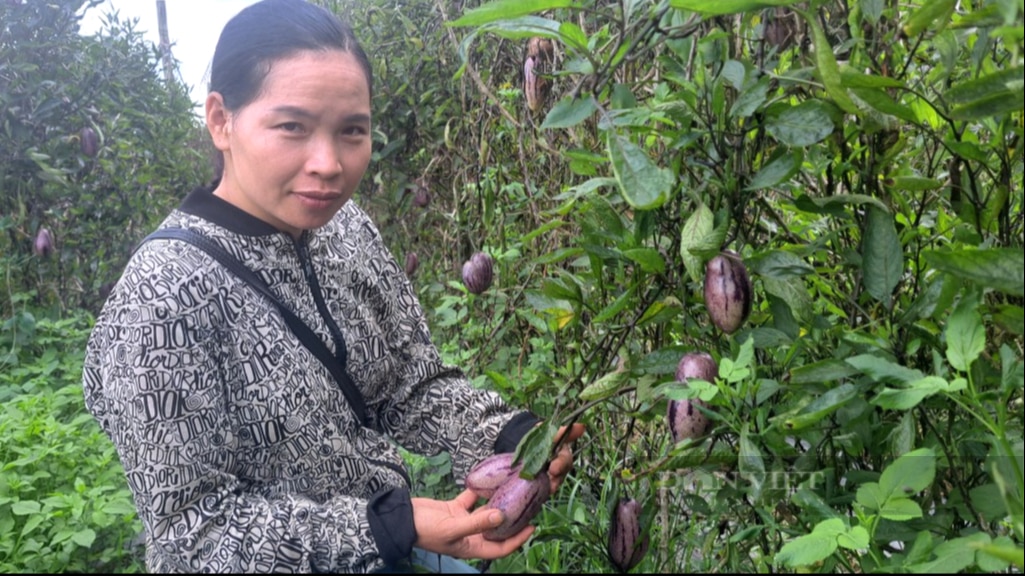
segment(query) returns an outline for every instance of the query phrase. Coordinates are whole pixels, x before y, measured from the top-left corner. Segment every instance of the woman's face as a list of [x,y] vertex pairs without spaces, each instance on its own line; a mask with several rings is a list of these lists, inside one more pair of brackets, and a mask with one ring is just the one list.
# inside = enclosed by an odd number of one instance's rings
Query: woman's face
[[211,92],[206,101],[207,124],[215,145],[224,155],[224,172],[215,194],[248,213],[296,237],[304,230],[324,226],[352,195],[371,160],[370,91],[365,74],[354,55],[341,51],[306,51],[273,62],[256,99],[235,111],[225,110],[220,94]]

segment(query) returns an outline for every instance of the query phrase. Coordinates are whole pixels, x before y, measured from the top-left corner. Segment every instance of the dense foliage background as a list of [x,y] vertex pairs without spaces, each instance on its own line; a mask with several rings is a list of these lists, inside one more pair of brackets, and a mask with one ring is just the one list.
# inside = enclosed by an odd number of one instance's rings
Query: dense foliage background
[[[322,1],[351,21],[375,61],[375,160],[357,200],[371,211],[398,258],[415,251],[421,264],[413,276],[442,353],[484,385],[549,420],[520,447],[529,471],[541,467],[557,425],[582,420],[590,432],[578,445],[576,472],[542,512],[534,539],[521,551],[490,566],[499,571],[612,572],[605,550],[610,506],[623,494],[642,501],[653,544],[636,571],[1003,572],[1023,565],[1023,352],[1025,277],[1023,202],[1023,2],[1019,0],[806,1],[778,0],[513,0],[466,5],[438,0]],[[120,21],[95,38],[79,37],[75,21],[85,1],[0,3],[0,92],[4,138],[0,138],[0,401],[0,566],[10,571],[139,570],[134,513],[112,448],[82,408],[78,381],[84,337],[129,249],[192,185],[208,178],[202,134],[181,87],[161,83],[156,52]],[[710,322],[702,290],[705,262],[724,248],[740,253],[754,282],[753,314],[739,331],[725,335]],[[666,423],[667,401],[700,396],[715,424],[706,437],[673,445]],[[408,456],[423,494],[455,493],[445,457]],[[496,259],[495,284],[481,295],[470,294],[458,279],[462,263],[480,249]],[[676,363],[689,351],[708,351],[720,365],[715,382],[675,383]],[[525,84],[527,48],[534,38],[551,39],[553,49]],[[84,156],[76,138],[87,124],[103,136],[97,156]],[[53,231],[57,247],[47,258],[32,252],[41,225]]]

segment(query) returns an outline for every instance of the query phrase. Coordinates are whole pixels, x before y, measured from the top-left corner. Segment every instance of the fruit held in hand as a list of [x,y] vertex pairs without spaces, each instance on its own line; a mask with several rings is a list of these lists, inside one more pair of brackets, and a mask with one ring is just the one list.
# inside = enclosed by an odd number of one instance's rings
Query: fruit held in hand
[[749,316],[752,308],[752,284],[740,256],[735,252],[726,249],[707,263],[704,284],[705,304],[712,321],[719,329],[728,334],[735,332]]
[[[710,423],[709,418],[697,408],[698,405],[707,408],[707,404],[698,399],[686,399],[682,400],[670,400],[667,417],[674,443],[678,443],[686,439],[691,439],[701,437],[706,433]],[[675,376],[677,381],[686,383],[688,379],[693,378],[713,382],[718,373],[717,364],[709,354],[702,352],[693,352],[684,355],[678,364]]]
[[648,551],[650,539],[646,531],[642,530],[640,519],[642,508],[638,502],[631,498],[622,498],[618,502],[614,512],[609,533],[608,550],[609,557],[613,564],[622,574],[638,565]]
[[41,227],[38,231],[33,244],[33,253],[38,256],[45,257],[49,256],[54,251],[54,245],[53,236],[47,228]]
[[508,539],[523,530],[540,511],[550,495],[550,479],[546,471],[541,471],[531,479],[524,479],[517,475],[509,479],[497,489],[484,507],[502,511],[506,517],[500,525],[483,533],[484,539],[491,541],[500,541]]
[[513,465],[514,453],[498,453],[483,460],[474,466],[467,475],[464,486],[483,498],[492,498],[497,489],[510,479],[518,477],[522,464]]
[[493,261],[490,255],[483,252],[477,252],[469,260],[464,263],[462,270],[462,276],[463,282],[469,292],[475,294],[480,294],[487,290],[491,285],[493,280]]

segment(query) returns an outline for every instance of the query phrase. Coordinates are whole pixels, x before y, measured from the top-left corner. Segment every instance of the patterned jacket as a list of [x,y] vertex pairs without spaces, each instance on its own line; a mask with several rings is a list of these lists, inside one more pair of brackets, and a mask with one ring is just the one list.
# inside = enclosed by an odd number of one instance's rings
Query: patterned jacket
[[326,226],[306,233],[297,241],[202,189],[194,192],[160,226],[192,228],[212,238],[256,272],[335,351],[328,322],[335,323],[346,343],[347,371],[365,398],[370,422],[363,428],[330,373],[295,337],[274,305],[199,249],[179,240],[150,240],[135,253],[99,315],[88,344],[83,377],[86,405],[116,446],[146,532],[147,567],[150,572],[232,571],[237,572],[301,571],[366,572],[389,566],[408,555],[415,540],[408,477],[394,442],[418,454],[452,453],[454,475],[461,479],[474,463],[495,452],[511,451],[537,418],[506,406],[496,393],[475,389],[459,370],[442,365],[413,289],[368,216],[350,200]]

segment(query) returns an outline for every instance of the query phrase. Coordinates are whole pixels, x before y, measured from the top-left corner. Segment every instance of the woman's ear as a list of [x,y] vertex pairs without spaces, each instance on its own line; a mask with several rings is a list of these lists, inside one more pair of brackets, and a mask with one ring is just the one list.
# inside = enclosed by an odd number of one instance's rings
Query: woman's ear
[[230,126],[231,113],[225,107],[222,95],[217,92],[210,92],[207,97],[205,104],[206,121],[207,127],[215,147],[223,152],[227,150],[229,146]]

